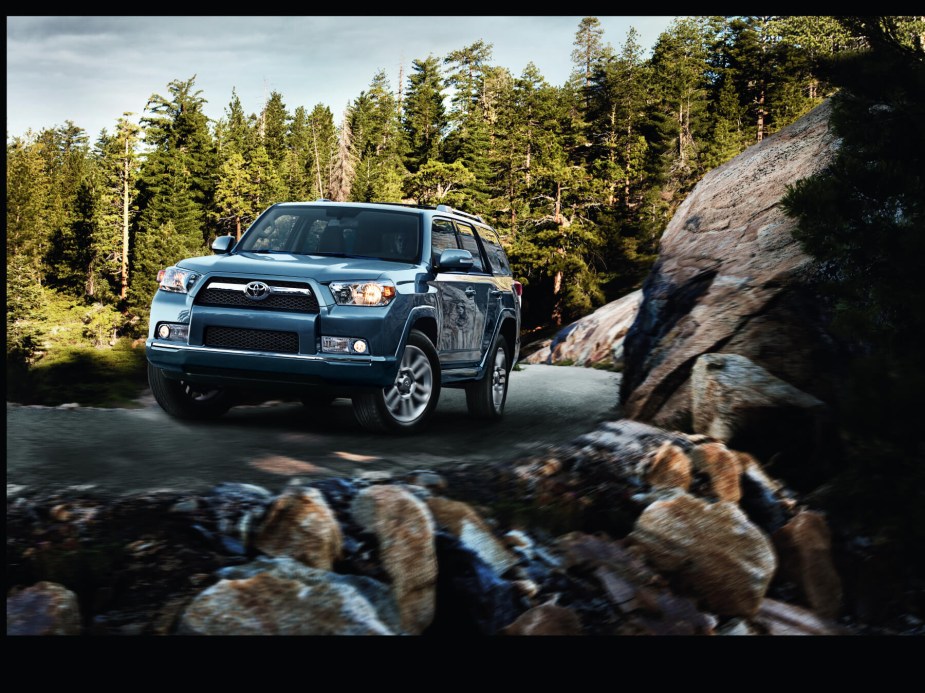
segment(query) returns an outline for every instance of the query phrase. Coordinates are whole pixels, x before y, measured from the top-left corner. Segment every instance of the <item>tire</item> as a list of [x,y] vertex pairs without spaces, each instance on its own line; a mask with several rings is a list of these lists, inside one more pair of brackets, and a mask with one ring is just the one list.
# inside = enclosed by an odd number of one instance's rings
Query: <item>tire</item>
[[211,388],[171,379],[165,376],[162,370],[148,363],[148,379],[154,397],[163,410],[175,418],[191,420],[205,420],[218,418],[227,412],[234,402],[229,392],[220,388]]
[[469,415],[474,418],[486,420],[497,420],[502,418],[507,395],[509,375],[511,366],[507,340],[499,334],[496,338],[491,351],[486,362],[486,370],[482,378],[466,387],[466,400]]
[[370,392],[355,394],[352,399],[355,417],[362,427],[370,431],[410,433],[421,429],[436,407],[441,387],[439,359],[434,346],[425,334],[417,330],[412,330],[402,355],[395,384]]

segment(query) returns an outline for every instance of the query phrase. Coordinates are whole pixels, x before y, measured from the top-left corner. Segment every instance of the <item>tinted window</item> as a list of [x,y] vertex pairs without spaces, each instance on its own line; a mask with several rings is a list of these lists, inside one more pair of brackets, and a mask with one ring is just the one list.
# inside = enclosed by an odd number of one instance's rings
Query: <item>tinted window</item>
[[458,222],[456,223],[459,233],[463,248],[471,252],[474,260],[472,271],[481,272],[485,272],[485,268],[475,234],[473,228],[469,225]]
[[512,273],[506,256],[497,233],[489,229],[477,227],[477,231],[482,242],[489,260],[490,265],[494,274],[510,276]]
[[433,221],[432,232],[432,261],[436,262],[443,250],[450,249],[458,249],[457,237],[453,224],[447,220],[437,219]]

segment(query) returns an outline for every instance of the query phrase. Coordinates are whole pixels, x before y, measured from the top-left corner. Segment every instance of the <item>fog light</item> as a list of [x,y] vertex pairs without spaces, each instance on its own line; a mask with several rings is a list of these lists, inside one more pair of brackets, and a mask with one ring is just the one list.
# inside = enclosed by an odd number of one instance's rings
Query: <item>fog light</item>
[[368,343],[363,339],[357,338],[339,337],[323,336],[321,339],[321,351],[327,353],[352,354],[364,354],[368,352]]
[[156,329],[156,336],[161,339],[176,341],[188,341],[188,337],[189,325],[185,324],[171,323],[159,323]]

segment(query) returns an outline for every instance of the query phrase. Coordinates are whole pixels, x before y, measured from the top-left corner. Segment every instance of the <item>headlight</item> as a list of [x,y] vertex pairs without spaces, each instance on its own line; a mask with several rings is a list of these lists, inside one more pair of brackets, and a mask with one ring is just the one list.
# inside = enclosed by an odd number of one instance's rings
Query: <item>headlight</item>
[[168,292],[186,293],[191,289],[199,278],[197,273],[173,266],[159,271],[158,276],[159,288]]
[[395,285],[389,281],[375,281],[371,282],[333,282],[329,285],[335,301],[339,305],[386,306],[393,300],[396,294]]

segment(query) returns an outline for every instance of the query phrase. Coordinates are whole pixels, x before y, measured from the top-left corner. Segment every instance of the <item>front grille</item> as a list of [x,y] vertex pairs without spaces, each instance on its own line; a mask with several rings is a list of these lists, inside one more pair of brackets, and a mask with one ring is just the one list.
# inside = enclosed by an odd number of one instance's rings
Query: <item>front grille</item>
[[290,332],[209,326],[205,330],[204,345],[210,347],[281,353],[298,353],[299,342],[297,333]]
[[[316,297],[307,284],[281,281],[273,282],[265,282],[272,288],[286,288],[299,289],[309,293],[272,293],[265,299],[258,301],[249,299],[244,292],[247,281],[213,278],[206,287],[197,294],[195,301],[197,305],[217,306],[258,310],[273,310],[290,312],[317,313],[319,308]],[[220,289],[214,285],[221,285]],[[232,285],[236,288],[227,288]]]

